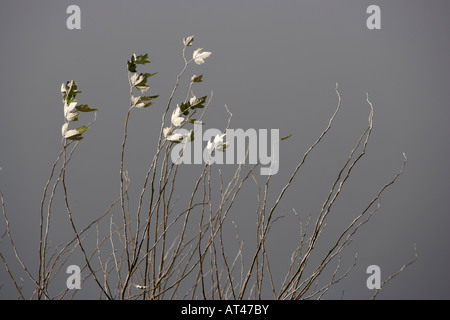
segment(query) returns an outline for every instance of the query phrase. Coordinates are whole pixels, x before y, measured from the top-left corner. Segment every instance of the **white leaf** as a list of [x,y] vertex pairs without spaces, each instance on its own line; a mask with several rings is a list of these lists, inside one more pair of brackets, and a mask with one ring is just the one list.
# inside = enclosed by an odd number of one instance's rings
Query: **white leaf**
[[71,112],[75,109],[77,102],[73,102],[68,105],[67,106],[65,102],[64,106],[64,111],[67,112]]
[[72,121],[73,121],[78,118],[79,113],[74,113],[70,112],[66,114],[65,117],[69,122]]
[[207,146],[208,147],[206,147],[209,153],[211,154],[213,150],[213,143],[210,142],[212,141],[208,141]]
[[174,133],[176,134],[172,134],[166,137],[167,140],[172,141],[180,141],[184,139],[184,135],[183,135],[179,133]]
[[144,104],[146,103],[141,101],[141,97],[140,96],[138,97],[131,96],[132,105],[138,108],[144,108],[146,104]]
[[223,143],[223,137],[227,134],[223,134],[221,135],[217,134],[214,140],[214,144],[217,145]]
[[199,48],[193,52],[193,58],[196,64],[200,65],[204,63],[205,62],[204,59],[208,58],[211,54],[213,52],[203,52],[203,48]]
[[230,143],[227,142],[219,144],[216,148],[217,151],[223,152],[229,145],[229,144]]
[[139,102],[141,97],[134,97],[132,94],[131,96],[131,101],[133,106],[134,106]]
[[207,148],[210,154],[211,152],[215,150],[222,152],[228,147],[229,143],[227,142],[223,143],[223,137],[227,134],[223,134],[221,135],[217,134],[214,139],[213,142],[209,141],[208,140]]
[[75,109],[77,102],[73,102],[68,105],[65,102],[64,105],[64,114],[65,118],[69,121],[73,121],[79,114],[77,113],[73,113],[71,112]]
[[149,88],[149,86],[145,86],[146,85],[142,86],[134,86],[142,93],[146,92]]

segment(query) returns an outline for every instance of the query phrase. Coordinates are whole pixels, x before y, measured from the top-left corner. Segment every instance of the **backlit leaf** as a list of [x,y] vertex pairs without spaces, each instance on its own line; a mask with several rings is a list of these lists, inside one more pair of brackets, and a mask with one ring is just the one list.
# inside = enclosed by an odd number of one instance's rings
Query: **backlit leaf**
[[77,110],[81,112],[91,112],[99,110],[95,108],[91,108],[87,105],[80,105],[75,107],[76,109]]

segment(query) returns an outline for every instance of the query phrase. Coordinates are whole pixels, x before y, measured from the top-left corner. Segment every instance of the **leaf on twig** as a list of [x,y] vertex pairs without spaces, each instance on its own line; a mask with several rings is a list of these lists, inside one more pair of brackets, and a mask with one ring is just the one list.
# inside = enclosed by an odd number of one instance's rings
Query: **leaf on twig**
[[82,133],[89,129],[89,127],[83,126],[80,127],[76,129],[79,133]]
[[127,67],[129,72],[136,72],[137,63],[138,64],[146,64],[151,62],[148,59],[148,53],[147,53],[143,55],[138,55],[138,56],[135,54],[132,55],[130,61],[127,61]]

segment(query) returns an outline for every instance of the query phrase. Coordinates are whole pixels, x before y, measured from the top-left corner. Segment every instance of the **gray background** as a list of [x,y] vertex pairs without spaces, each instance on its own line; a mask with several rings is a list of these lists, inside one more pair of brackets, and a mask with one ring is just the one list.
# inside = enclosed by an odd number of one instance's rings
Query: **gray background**
[[[25,262],[35,271],[38,242],[38,211],[43,187],[60,148],[60,128],[64,120],[59,89],[62,82],[73,79],[79,83],[79,101],[99,108],[98,119],[78,149],[69,171],[71,199],[80,224],[104,211],[119,194],[120,149],[124,120],[129,101],[126,62],[132,53],[149,53],[152,63],[143,70],[158,73],[150,82],[152,94],[160,94],[159,103],[147,110],[134,110],[130,121],[129,144],[126,166],[134,183],[134,196],[138,195],[159,127],[160,115],[183,63],[181,58],[182,38],[195,33],[193,49],[200,47],[213,53],[202,66],[190,65],[184,81],[194,74],[204,74],[205,81],[196,90],[198,96],[215,92],[206,121],[208,127],[224,128],[227,118],[224,103],[233,111],[232,128],[277,128],[283,137],[293,132],[293,137],[281,144],[280,171],[273,179],[272,190],[276,193],[284,184],[301,156],[325,127],[336,105],[335,82],[339,83],[342,107],[330,134],[313,154],[287,194],[278,214],[287,216],[275,225],[270,238],[274,272],[281,280],[297,237],[293,224],[292,207],[304,218],[318,212],[333,180],[367,121],[368,107],[364,99],[367,91],[375,107],[374,130],[366,156],[357,168],[328,224],[331,233],[350,221],[373,196],[400,169],[403,151],[409,159],[404,175],[382,197],[381,210],[348,247],[347,268],[352,262],[352,256],[358,251],[358,265],[338,289],[330,291],[328,298],[339,298],[344,289],[344,299],[367,299],[373,294],[365,286],[367,265],[380,265],[383,280],[413,258],[413,243],[417,245],[419,260],[386,286],[378,298],[387,299],[449,299],[450,262],[448,228],[450,224],[448,195],[450,190],[448,138],[450,65],[448,61],[450,23],[448,19],[449,1],[267,1],[208,1],[204,0],[174,1],[2,1],[0,5],[0,98],[0,189],[4,194],[13,233]],[[254,225],[254,203],[232,213],[243,237]],[[66,9],[71,3],[81,7],[81,30],[68,30]],[[381,7],[381,30],[368,30],[366,9],[371,3]],[[55,212],[55,245],[63,238],[67,221],[62,207]],[[0,297],[6,299],[17,297],[3,268],[0,272]],[[13,261],[8,242],[4,239],[0,245],[2,251]],[[181,183],[192,186],[192,179],[182,176]],[[82,115],[80,121],[85,122],[91,117]],[[178,98],[185,97],[185,85]],[[20,267],[10,262],[16,272]]]

